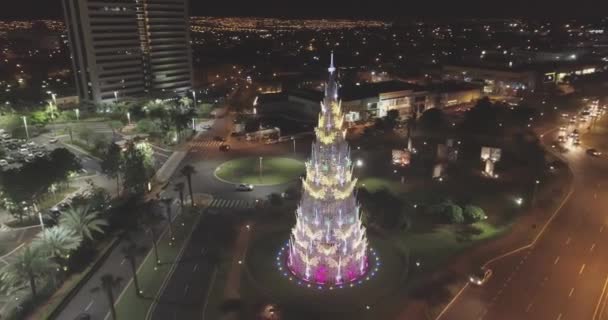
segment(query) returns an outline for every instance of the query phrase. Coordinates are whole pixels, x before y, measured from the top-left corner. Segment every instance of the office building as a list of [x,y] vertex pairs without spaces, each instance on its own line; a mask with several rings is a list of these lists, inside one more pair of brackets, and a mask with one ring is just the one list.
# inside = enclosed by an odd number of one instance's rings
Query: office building
[[68,32],[77,92],[82,101],[88,101],[98,103],[116,101],[125,97],[140,96],[148,92],[161,92],[183,94],[189,90],[192,82],[190,40],[189,42],[187,0],[104,0],[100,1],[84,0],[63,0],[64,11]]

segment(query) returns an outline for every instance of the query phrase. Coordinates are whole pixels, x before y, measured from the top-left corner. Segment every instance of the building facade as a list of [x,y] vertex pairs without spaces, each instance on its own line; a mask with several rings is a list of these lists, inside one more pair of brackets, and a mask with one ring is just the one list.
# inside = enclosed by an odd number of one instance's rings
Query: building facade
[[188,27],[188,14],[186,0],[106,0],[97,1],[87,0],[64,0],[63,4],[69,39],[77,92],[82,101],[99,103],[116,101],[124,97],[139,96],[151,91],[184,93],[191,88],[192,78],[190,45]]

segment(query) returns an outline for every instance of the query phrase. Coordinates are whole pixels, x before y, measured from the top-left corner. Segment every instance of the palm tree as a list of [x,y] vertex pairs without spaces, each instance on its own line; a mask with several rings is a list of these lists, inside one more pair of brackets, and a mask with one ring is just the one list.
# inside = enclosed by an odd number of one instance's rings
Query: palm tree
[[182,211],[184,208],[184,192],[185,184],[182,182],[177,182],[174,187],[174,191],[177,191],[179,194],[180,203]]
[[191,201],[191,205],[193,208],[194,204],[194,201],[192,187],[192,175],[196,174],[197,173],[195,169],[192,165],[185,165],[180,171],[180,172],[187,180],[189,191]]
[[49,275],[53,272],[57,270],[58,266],[54,261],[50,261],[46,253],[42,251],[40,247],[31,245],[33,246],[28,246],[16,255],[12,263],[2,269],[2,281],[12,289],[18,289],[29,285],[33,296],[37,296],[37,288],[36,281]]
[[139,215],[139,219],[140,225],[144,226],[150,234],[153,246],[153,250],[155,257],[156,264],[159,264],[160,262],[157,245],[157,236],[156,232],[154,228],[163,218],[160,214],[153,210],[152,202],[147,202],[145,208],[147,209]]
[[139,284],[137,273],[136,257],[144,252],[145,248],[140,247],[129,240],[129,244],[121,248],[121,252],[129,263],[133,278],[133,282],[138,296],[142,294]]
[[93,292],[97,292],[103,290],[106,295],[110,309],[113,320],[116,320],[116,312],[114,304],[115,303],[113,290],[119,287],[120,283],[122,282],[122,278],[113,276],[113,275],[108,273],[101,276],[100,280],[101,280],[100,286],[92,289]]
[[169,228],[170,232],[170,237],[172,241],[174,238],[173,224],[172,213],[171,207],[173,200],[172,198],[162,198],[161,200],[165,205]]
[[75,208],[71,207],[60,217],[59,224],[67,227],[72,230],[84,240],[93,240],[94,233],[104,234],[103,227],[109,226],[107,220],[99,217],[99,212],[90,210],[90,206],[81,206]]
[[69,253],[77,249],[80,245],[83,239],[73,230],[63,225],[45,229],[40,233],[36,237],[33,241],[33,245],[40,247],[42,251],[55,259],[59,263],[63,259],[69,258]]
[[186,96],[179,98],[179,104],[184,108],[188,108],[192,105],[193,101],[193,100]]

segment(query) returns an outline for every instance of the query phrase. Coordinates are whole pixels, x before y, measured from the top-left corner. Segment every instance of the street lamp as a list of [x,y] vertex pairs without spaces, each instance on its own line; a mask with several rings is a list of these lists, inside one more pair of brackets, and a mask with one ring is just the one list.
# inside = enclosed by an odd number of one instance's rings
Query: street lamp
[[192,90],[193,100],[193,105],[196,110],[196,91],[194,90]]
[[523,198],[519,197],[515,199],[515,203],[519,206],[521,206],[523,203]]
[[77,108],[76,107],[75,112],[77,120],[78,122],[79,120],[79,109]]
[[292,135],[291,139],[293,143],[293,152],[295,155],[296,151],[296,142],[294,137]]
[[540,180],[536,179],[538,180],[535,180],[534,187],[532,195],[531,204],[534,205],[537,191],[538,187],[540,183]]
[[127,115],[128,123],[129,124],[131,124],[131,119],[130,112],[127,112],[126,115]]
[[118,91],[114,91],[113,94],[114,92],[115,102],[116,103],[118,103]]
[[29,133],[27,125],[27,120],[26,116],[22,116],[22,118],[24,125],[26,136],[27,140],[29,140]]
[[358,167],[362,167],[364,163],[363,162],[361,159],[358,159],[356,162],[356,166]]
[[262,160],[263,162],[263,157],[259,157],[259,165],[260,179],[260,183],[262,180],[262,176],[263,164]]

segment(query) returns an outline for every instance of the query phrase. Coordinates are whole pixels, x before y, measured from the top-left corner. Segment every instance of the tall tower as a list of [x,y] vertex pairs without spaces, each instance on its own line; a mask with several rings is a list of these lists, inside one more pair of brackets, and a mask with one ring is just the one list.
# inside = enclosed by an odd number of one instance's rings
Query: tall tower
[[68,31],[68,35],[77,92],[82,101],[99,102],[111,102],[124,97],[142,95],[150,91],[184,94],[191,88],[192,82],[191,60],[187,0],[63,0],[64,13]]
[[368,267],[368,244],[364,227],[361,222],[360,211],[354,193],[357,179],[353,179],[354,166],[350,156],[350,148],[345,139],[346,131],[343,127],[344,117],[341,111],[341,104],[338,98],[338,87],[332,53],[328,80],[325,87],[325,96],[321,104],[318,126],[315,130],[316,140],[312,145],[312,155],[306,163],[306,177],[303,181],[303,192],[300,204],[296,212],[296,223],[293,228],[288,247],[287,266],[295,276],[308,282],[326,285],[342,284],[354,281],[366,274]]

